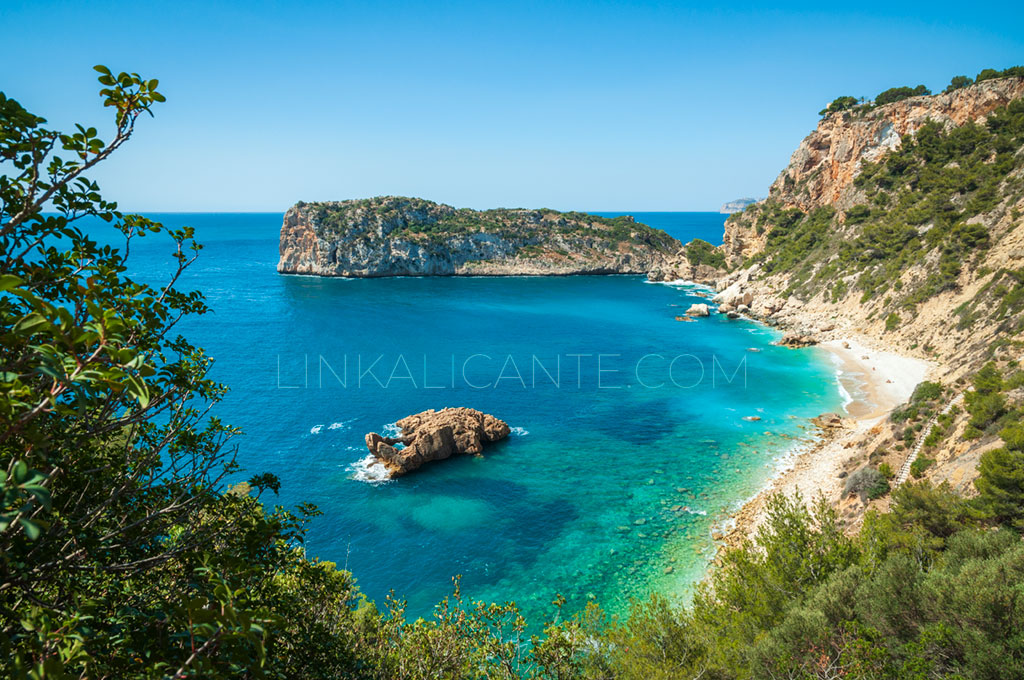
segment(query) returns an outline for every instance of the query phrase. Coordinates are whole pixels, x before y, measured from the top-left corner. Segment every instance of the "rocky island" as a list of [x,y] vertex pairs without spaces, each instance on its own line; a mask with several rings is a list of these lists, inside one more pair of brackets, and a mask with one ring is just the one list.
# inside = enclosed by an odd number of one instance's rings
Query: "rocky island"
[[492,416],[470,408],[446,408],[439,411],[429,410],[403,418],[396,423],[402,435],[398,437],[386,437],[374,432],[366,434],[365,441],[370,453],[385,466],[391,479],[406,474],[431,461],[445,459],[457,454],[481,455],[484,443],[500,441],[511,433],[508,424]]
[[285,213],[280,239],[280,259],[277,269],[280,273],[346,277],[617,274],[643,274],[664,267],[682,245],[666,233],[635,221],[631,216],[605,218],[584,213],[518,209],[471,210],[414,198],[390,196],[333,202],[298,203]]

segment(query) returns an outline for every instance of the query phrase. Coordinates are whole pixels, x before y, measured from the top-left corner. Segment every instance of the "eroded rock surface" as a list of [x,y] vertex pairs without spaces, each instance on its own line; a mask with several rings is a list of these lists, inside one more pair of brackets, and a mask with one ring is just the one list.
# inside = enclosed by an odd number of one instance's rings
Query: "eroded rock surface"
[[445,459],[458,454],[481,455],[485,443],[498,441],[508,436],[511,430],[505,422],[492,416],[470,408],[446,408],[439,411],[429,410],[403,418],[396,423],[402,434],[398,437],[386,437],[374,432],[368,433],[365,438],[368,449],[385,467],[392,478],[406,474],[431,461]]

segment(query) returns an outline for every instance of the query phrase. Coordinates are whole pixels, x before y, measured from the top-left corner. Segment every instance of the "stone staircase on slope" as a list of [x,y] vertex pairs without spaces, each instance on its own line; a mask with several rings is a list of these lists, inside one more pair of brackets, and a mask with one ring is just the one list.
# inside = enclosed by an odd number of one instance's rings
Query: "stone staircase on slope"
[[895,482],[894,486],[899,486],[905,483],[910,473],[911,467],[923,447],[925,440],[931,432],[937,422],[939,415],[944,415],[949,413],[953,407],[963,400],[964,394],[960,393],[951,399],[941,412],[930,419],[918,438],[912,451],[900,469]]

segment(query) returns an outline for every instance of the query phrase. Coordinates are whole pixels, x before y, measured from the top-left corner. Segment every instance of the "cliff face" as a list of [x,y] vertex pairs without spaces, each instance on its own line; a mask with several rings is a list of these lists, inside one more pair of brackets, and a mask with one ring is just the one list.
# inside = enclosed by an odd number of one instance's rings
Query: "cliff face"
[[549,210],[504,210],[477,211],[398,196],[335,202],[295,204],[285,215],[281,233],[278,272],[348,277],[440,275],[558,275],[581,274],[643,274],[661,267],[680,247],[680,243],[663,232],[623,217],[610,219],[577,213],[561,213]]
[[[877,162],[889,152],[899,148],[905,135],[913,135],[928,121],[937,122],[947,129],[982,120],[994,110],[1024,96],[1024,78],[1004,78],[986,81],[945,94],[914,97],[868,110],[858,109],[831,114],[822,119],[815,130],[805,138],[791,156],[789,163],[773,183],[767,200],[786,208],[793,208],[808,212],[825,205],[845,210],[861,201],[862,197],[853,182],[866,161]],[[735,265],[765,249],[765,229],[771,226],[767,220],[753,220],[741,213],[726,222],[724,251],[731,264]]]
[[864,111],[843,112],[826,117],[801,144],[773,185],[767,199],[727,219],[722,252],[732,273],[717,280],[727,299],[751,292],[753,313],[774,323],[823,337],[822,329],[858,333],[909,353],[942,359],[954,378],[975,369],[1002,340],[1020,336],[1024,322],[1024,77],[987,81],[946,94],[913,98]]
[[805,138],[791,157],[789,164],[772,184],[770,195],[785,205],[807,211],[823,205],[833,205],[844,209],[854,198],[853,180],[865,160],[875,161],[887,152],[899,147],[903,136],[917,132],[926,121],[935,121],[948,128],[979,120],[993,111],[1024,95],[1024,78],[1007,78],[987,81],[946,94],[914,97],[863,112],[856,110],[829,115],[820,121],[816,130]]

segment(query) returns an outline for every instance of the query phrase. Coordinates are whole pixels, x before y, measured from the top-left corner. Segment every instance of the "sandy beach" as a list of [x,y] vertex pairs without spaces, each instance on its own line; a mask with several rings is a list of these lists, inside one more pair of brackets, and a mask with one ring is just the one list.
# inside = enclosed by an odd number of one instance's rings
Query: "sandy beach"
[[735,546],[753,535],[763,521],[766,500],[775,493],[791,495],[799,491],[806,501],[823,494],[831,503],[841,499],[843,481],[839,475],[848,459],[857,452],[856,444],[870,436],[873,430],[894,408],[907,401],[918,384],[926,378],[935,365],[927,361],[869,347],[860,339],[842,338],[823,342],[817,346],[832,353],[836,360],[839,380],[851,398],[843,418],[843,427],[819,434],[819,438],[804,451],[797,453],[761,491],[745,503],[717,533],[723,547]]

